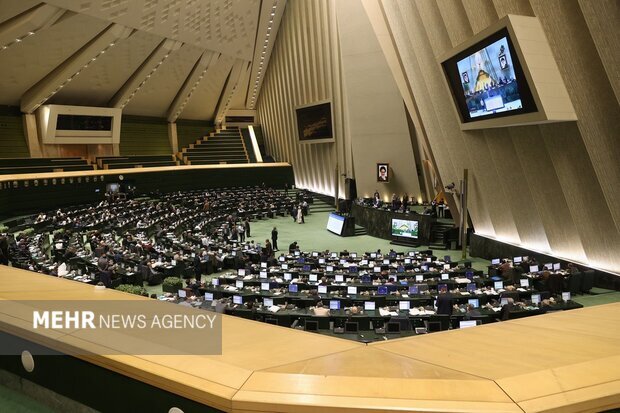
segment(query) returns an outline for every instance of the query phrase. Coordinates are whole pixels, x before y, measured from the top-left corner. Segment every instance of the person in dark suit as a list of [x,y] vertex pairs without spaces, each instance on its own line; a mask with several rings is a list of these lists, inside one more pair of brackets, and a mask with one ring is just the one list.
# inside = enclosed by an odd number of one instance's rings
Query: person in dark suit
[[504,304],[501,309],[499,314],[499,318],[502,322],[503,321],[509,320],[510,316],[510,311],[511,311],[516,307],[514,303],[514,299],[509,297],[508,299],[507,297],[507,304]]
[[201,282],[201,272],[202,274],[201,266],[201,262],[200,258],[198,254],[196,254],[193,259],[193,263],[196,281],[199,283]]
[[275,252],[276,251],[278,250],[278,246],[277,242],[278,238],[278,232],[276,227],[274,227],[271,233],[272,246]]
[[453,310],[452,295],[447,291],[446,287],[442,287],[438,295],[437,300],[437,314],[446,315],[451,315]]
[[248,218],[246,218],[244,222],[245,232],[246,237],[250,238],[249,237],[251,236],[250,231],[250,223]]
[[298,249],[298,245],[296,241],[295,241],[289,245],[289,253],[293,253]]

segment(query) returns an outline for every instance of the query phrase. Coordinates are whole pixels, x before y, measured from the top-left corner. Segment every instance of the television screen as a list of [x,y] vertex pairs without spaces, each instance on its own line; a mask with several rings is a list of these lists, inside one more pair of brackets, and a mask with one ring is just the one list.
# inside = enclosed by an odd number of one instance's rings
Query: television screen
[[537,111],[530,89],[506,28],[505,28],[459,53],[442,63],[443,68],[463,122],[528,113]]
[[241,276],[245,276],[246,274],[246,270],[244,269],[238,269],[238,275]]
[[419,290],[417,285],[412,285],[414,286],[410,286],[408,290],[409,295],[414,295],[419,293]]
[[500,263],[500,259],[498,258],[494,259],[492,259],[491,264],[494,265],[499,265]]
[[270,283],[266,282],[262,282],[264,283],[261,283],[261,290],[264,291],[268,291],[270,288]]
[[571,297],[571,293],[569,292],[562,292],[562,300],[565,301],[570,301]]
[[503,281],[495,281],[494,284],[494,288],[495,290],[502,289],[504,288],[503,283]]
[[262,278],[267,278],[267,271],[260,271],[259,273],[259,277]]
[[349,286],[348,288],[347,286],[347,294],[352,295],[356,295],[357,293],[357,287],[353,286]]
[[318,275],[316,274],[310,274],[309,277],[309,281],[312,282],[317,282],[318,278]]
[[392,218],[391,223],[391,236],[411,238],[418,239],[418,221],[403,220],[399,219]]
[[553,266],[553,270],[558,271],[561,269],[561,264],[559,263],[554,263]]
[[236,304],[243,304],[242,296],[236,295],[234,296],[233,297],[233,303]]
[[330,310],[339,310],[340,308],[340,301],[338,300],[330,300],[329,305]]
[[532,294],[531,296],[531,300],[533,305],[538,305],[540,303],[541,299],[541,295],[539,294]]
[[297,293],[298,291],[298,285],[296,284],[289,284],[289,292],[293,293]]
[[520,286],[524,288],[528,288],[529,286],[529,280],[525,278],[521,279],[520,280]]
[[410,308],[410,302],[408,301],[399,301],[399,310],[409,310]]
[[339,274],[335,275],[335,282],[340,282],[340,283],[344,282],[344,276],[342,274]]
[[475,283],[468,283],[466,288],[468,292],[473,293],[475,292],[476,288],[477,287]]
[[334,140],[332,126],[331,103],[325,102],[308,106],[296,108],[296,115],[298,134],[299,140],[305,143],[312,143],[329,142]]
[[386,286],[379,286],[377,290],[377,294],[382,295],[387,295],[388,290]]
[[516,265],[516,263],[521,263],[522,261],[522,257],[515,257],[514,256],[513,261]]
[[269,307],[273,306],[273,299],[271,298],[264,298],[263,301],[263,305],[267,307]]
[[364,304],[364,310],[369,311],[375,310],[375,302],[373,301],[365,301]]
[[205,301],[213,301],[214,297],[213,293],[205,293],[204,298]]
[[468,304],[472,305],[473,307],[478,308],[480,307],[479,303],[479,299],[468,299]]
[[327,294],[327,286],[323,285],[319,285],[318,288],[318,293],[321,294]]

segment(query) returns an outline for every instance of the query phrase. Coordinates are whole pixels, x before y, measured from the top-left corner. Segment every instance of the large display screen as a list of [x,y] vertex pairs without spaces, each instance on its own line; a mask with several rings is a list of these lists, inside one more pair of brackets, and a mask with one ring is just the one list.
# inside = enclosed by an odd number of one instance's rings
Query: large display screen
[[331,103],[327,102],[309,106],[296,108],[296,116],[299,140],[306,143],[311,142],[326,142],[334,140],[332,124]]
[[345,220],[345,218],[339,215],[334,213],[330,213],[327,224],[327,230],[336,234],[341,235],[342,233],[343,228]]
[[443,67],[460,113],[462,121],[465,122],[532,112],[537,110],[517,56],[512,46],[507,30],[504,29],[460,53],[443,63]]
[[419,231],[419,221],[405,220],[397,219],[393,218],[391,221],[391,232],[392,236],[400,237],[413,238],[417,239]]

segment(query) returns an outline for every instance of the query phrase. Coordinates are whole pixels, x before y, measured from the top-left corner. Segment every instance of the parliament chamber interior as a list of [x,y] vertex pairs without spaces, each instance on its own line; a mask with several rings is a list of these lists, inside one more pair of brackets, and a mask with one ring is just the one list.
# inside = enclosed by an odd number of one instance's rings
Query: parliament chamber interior
[[620,154],[619,1],[613,0],[158,0],[142,1],[0,0],[0,411],[15,412],[527,412],[620,412]]

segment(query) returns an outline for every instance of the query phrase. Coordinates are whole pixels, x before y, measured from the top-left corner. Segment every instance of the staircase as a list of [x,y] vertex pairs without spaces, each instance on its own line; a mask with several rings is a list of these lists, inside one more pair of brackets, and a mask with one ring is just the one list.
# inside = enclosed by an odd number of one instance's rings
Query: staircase
[[177,154],[177,157],[187,165],[229,164],[242,163],[249,163],[248,152],[241,135],[239,128],[230,126],[224,129],[220,129],[190,145]]
[[445,250],[450,248],[448,246],[449,242],[449,232],[453,229],[453,225],[448,223],[434,222],[431,227],[431,233],[429,245],[429,248],[434,249],[438,249]]

